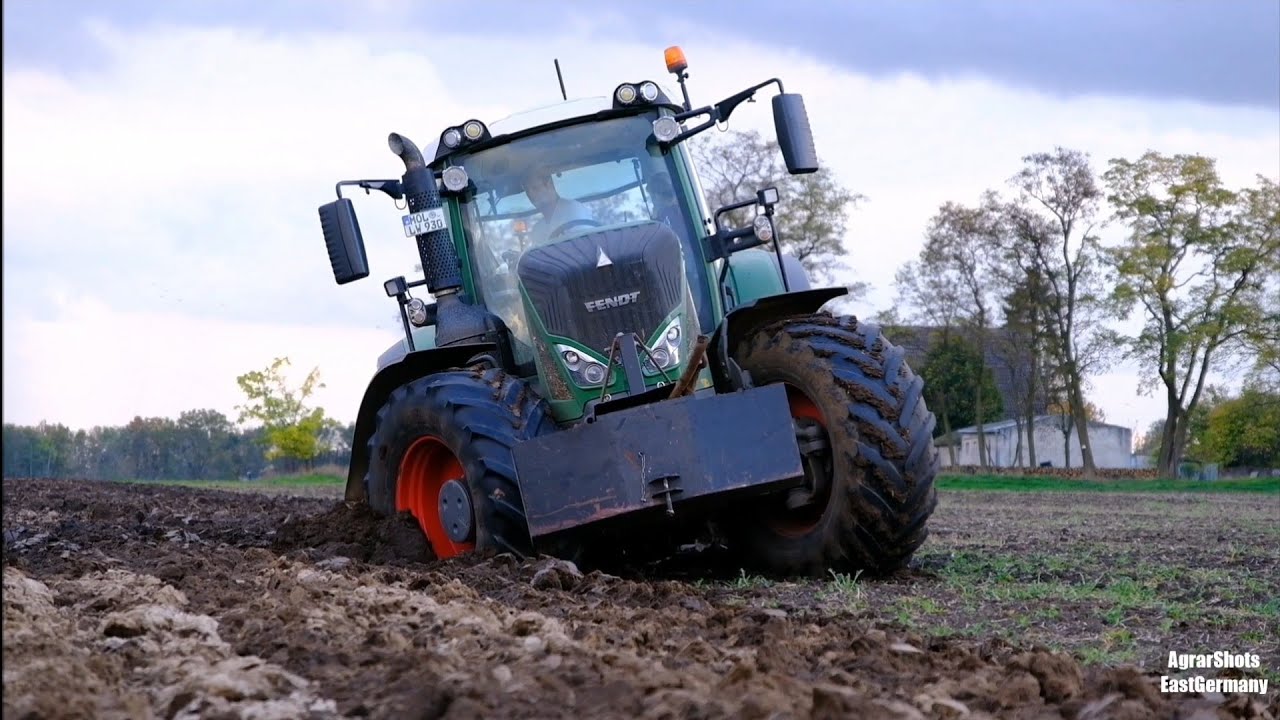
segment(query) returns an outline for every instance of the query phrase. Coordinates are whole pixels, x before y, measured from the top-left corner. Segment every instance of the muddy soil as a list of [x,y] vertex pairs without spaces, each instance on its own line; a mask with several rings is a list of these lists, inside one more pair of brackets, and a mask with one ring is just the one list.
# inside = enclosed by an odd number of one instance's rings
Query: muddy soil
[[[334,500],[150,486],[22,479],[3,482],[4,710],[5,718],[337,718],[845,718],[1277,718],[1280,695],[1165,694],[1159,691],[1157,671],[1130,666],[1083,665],[1074,654],[1001,638],[939,638],[918,632],[864,606],[833,602],[817,585],[689,581],[686,568],[625,577],[545,559],[522,562],[506,557],[435,562],[411,521],[375,517]],[[927,567],[905,571],[915,585],[934,577]],[[944,497],[936,522],[943,529],[953,526]]]

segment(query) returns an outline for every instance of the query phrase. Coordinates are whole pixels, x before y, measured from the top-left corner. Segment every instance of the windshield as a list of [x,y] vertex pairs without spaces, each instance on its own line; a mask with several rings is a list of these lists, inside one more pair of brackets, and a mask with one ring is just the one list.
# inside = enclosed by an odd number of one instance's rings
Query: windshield
[[605,227],[654,220],[668,223],[681,239],[691,286],[700,303],[705,284],[699,281],[702,260],[694,244],[700,236],[693,231],[671,174],[671,156],[664,156],[652,140],[653,113],[575,125],[519,139],[460,159],[476,189],[460,206],[470,248],[476,288],[482,302],[504,320],[519,340],[528,343],[530,336],[522,315],[515,271],[520,254],[531,248]]

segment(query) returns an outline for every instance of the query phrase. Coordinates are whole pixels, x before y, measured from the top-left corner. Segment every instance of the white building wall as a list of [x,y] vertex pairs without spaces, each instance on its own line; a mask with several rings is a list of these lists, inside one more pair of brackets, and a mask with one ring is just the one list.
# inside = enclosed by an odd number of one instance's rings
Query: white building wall
[[[1036,464],[1050,461],[1053,467],[1067,467],[1078,468],[1082,466],[1082,453],[1079,440],[1072,426],[1068,442],[1069,459],[1064,451],[1064,436],[1056,418],[1039,421],[1035,426]],[[1088,436],[1093,447],[1095,464],[1100,468],[1129,468],[1131,464],[1131,429],[1116,426],[1091,424]],[[995,431],[986,431],[987,452],[992,465],[999,467],[1030,466],[1029,453],[1025,430],[1019,447],[1017,425],[1011,425]],[[957,465],[980,466],[977,434],[962,434],[960,445],[957,449]],[[950,464],[949,452],[944,448],[940,448],[944,466]]]

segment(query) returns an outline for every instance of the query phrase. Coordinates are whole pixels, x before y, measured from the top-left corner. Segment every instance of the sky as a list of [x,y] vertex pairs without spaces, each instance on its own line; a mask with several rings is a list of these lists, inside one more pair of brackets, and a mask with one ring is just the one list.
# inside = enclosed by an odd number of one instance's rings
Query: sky
[[[664,47],[680,44],[688,57],[692,102],[703,105],[773,76],[804,95],[822,164],[839,182],[868,198],[849,213],[847,248],[854,275],[874,289],[853,311],[867,316],[894,303],[893,271],[919,253],[928,219],[946,200],[973,204],[987,188],[1004,190],[1026,154],[1064,146],[1087,151],[1100,172],[1111,157],[1135,158],[1147,149],[1208,154],[1230,187],[1250,186],[1257,174],[1280,177],[1280,4],[1271,0],[828,3],[701,2],[678,5],[590,2],[457,4],[399,1],[189,0],[183,3],[26,1],[3,4],[3,414],[5,423],[60,422],[74,428],[124,424],[136,415],[175,417],[185,409],[214,408],[234,418],[242,397],[234,377],[288,356],[297,380],[316,367],[325,385],[313,399],[334,419],[352,421],[379,354],[402,336],[393,301],[384,296],[380,280],[412,272],[417,253],[400,228],[399,212],[385,196],[354,197],[373,270],[370,279],[340,287],[332,281],[316,212],[341,178],[398,177],[403,167],[385,146],[388,132],[400,132],[424,145],[446,126],[475,116],[486,121],[561,100],[552,60],[559,59],[569,97],[607,95],[621,81],[651,79],[673,86],[661,62]],[[1090,395],[1111,422],[1142,431],[1165,411],[1161,399],[1138,394],[1138,368],[1122,365],[1092,379]],[[773,135],[769,105],[740,106],[729,126]]]

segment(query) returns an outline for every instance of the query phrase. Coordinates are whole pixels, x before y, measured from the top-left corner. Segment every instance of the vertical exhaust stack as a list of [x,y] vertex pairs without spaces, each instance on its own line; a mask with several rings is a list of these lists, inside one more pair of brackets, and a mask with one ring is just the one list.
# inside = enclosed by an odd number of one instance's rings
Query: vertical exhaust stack
[[[437,312],[435,344],[439,347],[458,343],[483,341],[491,329],[491,314],[482,308],[461,301],[459,292],[462,286],[460,261],[449,228],[444,228],[416,236],[416,243],[428,290],[436,299]],[[409,139],[397,133],[391,133],[388,138],[389,148],[404,162],[405,170],[402,181],[409,212],[413,213],[443,207],[434,173],[427,166],[419,148]]]
[[[439,296],[458,290],[462,284],[459,260],[448,228],[416,236],[417,246],[429,293]],[[390,133],[388,140],[389,147],[404,163],[406,169],[402,179],[409,212],[414,213],[430,209],[441,208],[442,204],[434,174],[427,166],[420,150],[411,140],[397,133]]]

